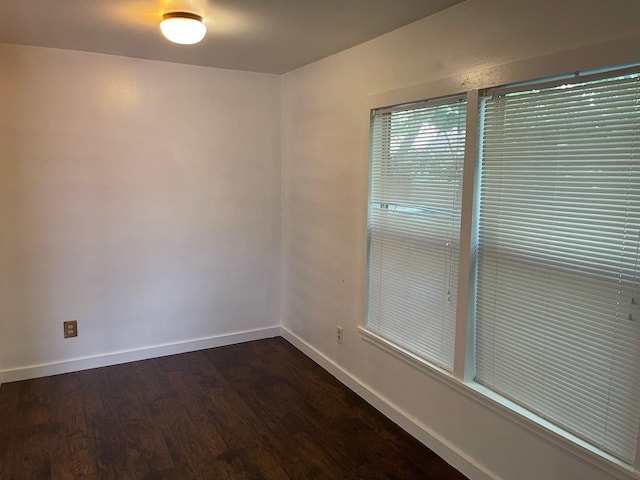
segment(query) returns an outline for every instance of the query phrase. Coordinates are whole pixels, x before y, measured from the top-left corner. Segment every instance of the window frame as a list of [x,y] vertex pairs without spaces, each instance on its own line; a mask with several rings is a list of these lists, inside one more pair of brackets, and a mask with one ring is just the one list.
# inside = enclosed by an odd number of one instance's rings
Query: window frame
[[[492,68],[489,74],[449,77],[423,84],[368,95],[366,124],[369,125],[371,111],[386,105],[409,104],[420,98],[432,98],[449,96],[463,86],[466,91],[467,104],[465,153],[463,167],[463,180],[461,221],[455,346],[453,371],[449,372],[368,331],[366,327],[367,297],[366,247],[363,252],[361,274],[363,288],[357,329],[363,341],[387,353],[508,420],[595,467],[621,478],[640,478],[640,428],[638,432],[638,446],[634,464],[628,464],[586,442],[474,382],[475,373],[474,358],[474,301],[468,301],[475,297],[474,269],[476,265],[477,243],[477,211],[479,204],[479,189],[475,187],[478,176],[478,154],[481,119],[479,115],[479,98],[488,88],[488,83],[503,88],[515,87],[520,90],[523,85],[543,84],[554,81],[564,83],[579,72],[592,72],[596,75],[611,76],[629,67],[636,68],[639,64],[624,63],[625,59],[622,53],[615,58],[608,57],[603,61],[593,57],[587,48],[584,53],[562,56],[544,64],[532,64],[530,70],[538,74],[523,76],[527,69],[512,69],[508,65]],[[363,214],[361,228],[363,245],[366,245],[367,233],[369,150],[369,135],[362,142],[363,178],[367,179],[362,206]],[[617,59],[617,65],[612,67],[600,66]],[[572,73],[557,75],[558,70]],[[566,68],[568,64],[577,68]],[[362,126],[366,122],[363,115]]]
[[[579,164],[585,163],[591,170],[583,170],[584,166],[576,167],[572,160],[562,160],[564,153],[581,153],[582,149],[591,142],[591,138],[585,138],[582,129],[576,131],[573,123],[566,121],[567,113],[576,109],[577,102],[593,102],[591,97],[601,98],[601,103],[597,103],[598,109],[606,108],[606,117],[593,117],[588,109],[581,109],[580,124],[589,128],[602,128],[602,121],[610,122],[610,117],[615,118],[622,114],[618,111],[620,93],[625,91],[625,111],[637,112],[640,86],[640,68],[624,68],[594,74],[590,72],[576,74],[564,79],[541,82],[524,83],[516,87],[505,87],[487,89],[478,107],[493,104],[493,110],[487,107],[487,112],[493,112],[494,120],[487,119],[493,126],[494,130],[488,129],[489,135],[486,139],[489,150],[486,159],[500,165],[500,171],[494,167],[488,169],[489,177],[485,179],[485,172],[477,180],[476,187],[481,195],[480,187],[486,179],[489,184],[482,190],[488,192],[486,200],[494,206],[484,213],[488,227],[483,236],[477,229],[473,236],[478,239],[484,238],[486,253],[485,262],[494,265],[498,279],[502,278],[499,272],[506,267],[509,273],[536,270],[541,271],[544,275],[557,274],[579,283],[586,297],[599,301],[612,301],[615,305],[615,297],[601,295],[609,289],[618,290],[618,306],[622,313],[616,316],[615,327],[610,330],[612,349],[621,352],[638,352],[629,344],[625,347],[623,341],[619,344],[613,340],[619,328],[627,328],[634,339],[639,332],[637,323],[630,324],[626,317],[625,306],[620,304],[620,296],[628,295],[629,283],[623,290],[627,290],[626,294],[621,294],[617,270],[622,267],[621,253],[624,249],[625,241],[617,236],[623,234],[618,231],[630,218],[635,225],[638,218],[638,196],[632,194],[631,182],[632,172],[636,172],[632,178],[637,178],[637,155],[639,146],[636,140],[640,133],[635,117],[628,114],[614,124],[616,134],[612,135],[610,129],[606,125],[601,135],[604,142],[615,142],[611,148],[622,147],[627,148],[626,152],[633,152],[630,157],[618,159],[616,154],[617,150],[595,150],[597,162],[590,158],[581,158]],[[493,384],[492,391],[499,392],[502,388],[504,393],[495,393],[499,396],[518,398],[531,411],[539,410],[539,416],[547,415],[554,418],[559,425],[564,423],[564,427],[557,427],[562,431],[582,433],[576,435],[590,438],[592,442],[602,442],[604,446],[595,448],[604,452],[610,450],[613,456],[625,457],[625,449],[612,446],[618,443],[628,446],[635,430],[636,448],[627,452],[631,454],[638,451],[637,430],[619,429],[620,437],[608,436],[606,426],[609,420],[620,420],[623,416],[636,414],[640,404],[628,411],[622,408],[624,401],[618,401],[619,409],[614,407],[609,411],[609,400],[612,395],[609,387],[604,387],[606,381],[612,384],[617,377],[611,373],[614,364],[627,366],[630,362],[615,361],[609,358],[591,361],[584,358],[590,356],[588,347],[569,348],[574,341],[574,335],[559,335],[557,343],[553,343],[551,347],[538,345],[541,349],[536,351],[530,358],[521,349],[516,355],[513,338],[501,343],[504,349],[495,349],[495,358],[491,352],[488,357],[495,360],[502,356],[502,352],[510,352],[515,366],[510,364],[490,361],[489,365],[480,361],[477,365],[478,370],[484,373],[484,382],[481,378],[478,382]],[[556,243],[560,235],[547,220],[547,211],[531,210],[531,205],[539,206],[549,202],[549,197],[540,195],[540,190],[536,188],[528,189],[529,183],[525,181],[525,185],[513,191],[513,184],[522,181],[521,174],[515,173],[512,154],[526,162],[520,154],[525,151],[529,158],[539,158],[540,154],[530,148],[523,149],[519,142],[523,135],[528,139],[531,134],[528,129],[523,132],[521,124],[532,125],[531,121],[545,132],[544,136],[534,133],[534,137],[543,138],[544,147],[553,149],[553,160],[550,165],[540,157],[541,164],[528,164],[529,168],[536,168],[530,184],[538,186],[540,182],[547,185],[550,178],[555,178],[559,184],[566,185],[558,190],[560,199],[551,205],[551,212],[565,211],[568,215],[569,221],[562,220],[563,216],[554,217],[558,220],[555,227],[565,232],[568,226],[574,233],[577,223],[591,226],[596,234],[608,236],[597,248],[601,250],[605,244],[610,250],[596,252],[592,246],[584,243],[584,230],[583,239],[569,233],[567,245],[561,245]],[[602,225],[602,214],[595,214],[589,209],[595,206],[597,212],[606,205],[608,210],[613,207],[610,193],[593,196],[585,194],[585,186],[576,187],[576,179],[588,178],[590,188],[597,185],[609,187],[614,180],[591,172],[618,165],[622,164],[621,170],[624,177],[620,182],[622,190],[615,190],[615,196],[626,198],[625,205],[616,205],[616,216],[619,220],[614,227]],[[551,365],[566,365],[566,361],[554,363],[558,358],[557,354],[563,353],[565,359],[574,356],[585,360],[569,374],[545,377],[547,382],[538,383],[538,388],[528,391],[528,382],[522,382],[521,377],[515,373],[520,367],[525,379],[530,374],[534,383],[544,377],[547,369],[537,370],[528,367],[529,362],[519,363],[519,357],[523,356],[532,362],[549,360]],[[515,335],[521,335],[533,343],[540,342],[546,345],[548,336],[542,338],[535,334],[539,324],[534,325],[526,315],[510,317],[508,313],[504,317],[487,315],[483,328],[496,328],[496,332],[500,331],[495,326],[501,323],[505,325],[504,318],[513,319],[513,324],[523,327],[513,331]],[[496,210],[496,202],[505,205],[502,201],[503,196],[514,199],[513,209],[523,208],[522,199],[524,195],[532,195],[535,199],[534,203],[527,203],[522,212],[523,218],[530,218],[533,225],[547,225],[548,229],[531,232],[526,224],[514,229],[512,221],[521,222],[521,216],[495,214]],[[585,316],[579,319],[577,315],[568,315],[564,319],[578,326],[584,322],[592,327],[586,339],[592,339],[596,331],[604,322],[614,322],[607,316],[614,313],[610,310],[602,310],[603,317]],[[543,241],[549,241],[557,245],[557,249],[532,253],[532,238],[539,238]],[[638,384],[637,369],[625,378],[629,381],[629,389],[618,390],[618,399],[626,398]],[[567,127],[567,135],[559,140],[549,130],[548,121],[556,121],[559,129]],[[546,391],[547,385],[557,389],[558,397],[536,398],[536,392]],[[588,398],[577,393],[590,390],[600,380],[600,388],[594,387],[594,390],[602,390],[599,402],[597,394]],[[495,111],[496,105],[504,105],[510,106],[508,111],[514,116],[506,122],[500,111]],[[527,284],[540,283],[541,277],[533,273],[525,273],[517,277],[528,279]],[[479,287],[490,289],[495,286],[493,272],[489,280],[484,277],[483,282],[475,281]],[[562,323],[556,316],[556,321],[548,324],[552,332],[562,332]],[[603,416],[586,415],[587,411],[596,406],[603,408]],[[561,306],[580,308],[578,301],[561,304],[559,298],[549,294]],[[626,138],[625,143],[619,144],[618,131],[624,131],[634,125],[635,128],[621,138]],[[637,251],[635,245],[626,262],[636,263],[637,270]],[[538,289],[528,290],[524,289],[519,291],[521,297],[532,292],[532,298],[543,291]],[[496,235],[510,240],[501,240],[499,247],[488,240]],[[511,302],[517,297],[502,295],[495,291],[496,298]],[[602,421],[602,430],[599,434],[594,427],[594,420]],[[501,136],[496,137],[496,127],[501,135],[510,135],[503,145]],[[565,385],[575,386],[585,381],[584,388],[567,389]],[[484,351],[490,350],[490,345],[486,340],[477,344],[485,347]],[[493,372],[502,372],[501,380],[493,380]],[[565,294],[570,298],[577,291],[575,286]],[[607,346],[607,341],[602,340],[597,343],[600,349]],[[572,213],[576,207],[585,212],[579,216]],[[632,238],[637,239],[637,231],[632,227],[630,233]],[[581,247],[582,244],[591,255],[584,257]],[[489,336],[498,345],[500,335]],[[564,285],[560,282],[556,284],[558,291],[563,291]],[[593,377],[583,374],[583,369],[594,373]],[[624,463],[635,461],[628,457],[620,461]],[[511,100],[504,98],[505,92],[511,95]],[[543,285],[557,280],[543,280]],[[508,173],[503,182],[504,167]],[[474,322],[479,322],[480,318],[474,315]],[[478,151],[478,158],[482,157],[484,152]],[[576,400],[575,404],[569,403],[569,398]],[[615,155],[616,161],[611,160],[611,154]],[[548,103],[539,104],[542,98]],[[534,317],[536,310],[529,310]],[[503,157],[502,146],[507,154]],[[577,202],[575,195],[583,200]],[[524,246],[525,254],[520,256]],[[526,116],[522,115],[523,110],[527,112]],[[501,166],[503,162],[507,163],[506,167]],[[613,421],[614,425],[623,423]],[[508,386],[503,382],[506,377]],[[549,145],[549,138],[554,140]],[[493,256],[499,260],[492,261]],[[524,240],[525,244],[517,245]],[[627,354],[619,354],[624,358]],[[599,83],[602,79],[608,81]],[[596,197],[596,203],[591,202]],[[555,315],[551,312],[549,318]],[[618,358],[611,353],[612,358]],[[594,263],[593,258],[599,259]],[[539,172],[543,176],[536,176]],[[569,268],[567,258],[571,264]],[[572,173],[559,173],[568,171]]]
[[[362,334],[370,340],[394,349],[406,357],[411,358],[418,362],[422,362],[439,371],[455,373],[456,369],[456,357],[460,320],[459,308],[461,303],[460,294],[460,273],[468,277],[468,272],[462,268],[460,255],[467,251],[466,246],[461,243],[460,232],[464,229],[462,228],[464,201],[464,186],[468,148],[468,136],[465,129],[464,152],[461,165],[462,169],[460,193],[460,229],[458,233],[458,257],[456,293],[455,317],[453,347],[453,361],[450,368],[431,359],[425,354],[418,353],[368,328],[369,316],[369,285],[371,273],[370,262],[371,239],[370,230],[371,209],[373,153],[372,148],[374,132],[373,128],[374,116],[388,114],[396,112],[405,112],[426,107],[450,104],[457,102],[464,102],[464,124],[466,129],[468,125],[468,115],[470,111],[475,111],[475,107],[470,109],[467,93],[457,93],[417,101],[407,102],[376,108],[370,110],[369,156],[368,169],[369,167],[367,197],[367,258],[364,319],[362,324],[359,328]],[[466,312],[466,301],[463,301],[463,306]],[[465,278],[464,284],[468,284],[468,278]],[[466,300],[466,288],[463,292]],[[477,101],[477,94],[472,98]]]

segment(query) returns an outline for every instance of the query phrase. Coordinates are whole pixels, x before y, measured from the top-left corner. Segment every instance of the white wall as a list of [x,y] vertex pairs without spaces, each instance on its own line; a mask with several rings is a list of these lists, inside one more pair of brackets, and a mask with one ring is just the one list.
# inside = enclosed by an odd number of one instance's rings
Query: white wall
[[[5,370],[5,381],[53,370],[22,370],[26,367],[212,337],[273,326],[279,324],[280,232],[280,76],[207,68],[79,52],[0,44],[0,375]],[[62,320],[78,319],[79,337],[63,341]],[[85,364],[71,364],[70,370]]]
[[[640,3],[633,1],[602,2],[590,0],[544,1],[471,0],[381,37],[284,75],[282,84],[283,280],[282,288],[283,324],[290,338],[335,373],[362,392],[472,478],[499,478],[507,480],[592,480],[627,476],[623,468],[604,471],[598,458],[562,448],[549,437],[512,420],[463,393],[463,389],[425,374],[363,339],[356,328],[364,319],[369,108],[400,100],[409,101],[598,66],[640,60]],[[336,324],[344,327],[344,345],[338,345],[335,339]]]

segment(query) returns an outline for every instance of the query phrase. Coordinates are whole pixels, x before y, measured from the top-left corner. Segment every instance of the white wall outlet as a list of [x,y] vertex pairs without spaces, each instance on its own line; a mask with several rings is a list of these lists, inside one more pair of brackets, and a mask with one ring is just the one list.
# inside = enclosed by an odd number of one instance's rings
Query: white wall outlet
[[336,336],[337,343],[342,344],[343,344],[343,327],[337,325]]

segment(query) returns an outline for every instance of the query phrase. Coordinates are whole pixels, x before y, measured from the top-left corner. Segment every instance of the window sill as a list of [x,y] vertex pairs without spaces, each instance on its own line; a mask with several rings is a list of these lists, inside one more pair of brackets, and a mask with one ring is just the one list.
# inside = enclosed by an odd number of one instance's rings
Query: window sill
[[358,326],[359,332],[364,340],[390,354],[407,364],[427,374],[432,378],[461,393],[487,408],[499,414],[510,421],[519,425],[579,458],[588,462],[601,470],[618,478],[640,480],[640,471],[605,452],[600,450],[518,405],[475,382],[464,382],[456,378],[449,372],[394,344],[390,341],[367,330],[362,326]]

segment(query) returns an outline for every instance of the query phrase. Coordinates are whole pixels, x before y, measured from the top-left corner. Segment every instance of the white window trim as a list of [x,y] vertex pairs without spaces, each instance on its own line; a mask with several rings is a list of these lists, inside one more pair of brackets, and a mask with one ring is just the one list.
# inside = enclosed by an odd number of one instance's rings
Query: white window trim
[[475,264],[471,257],[472,248],[474,208],[474,189],[478,139],[478,108],[479,90],[467,91],[466,129],[465,152],[463,167],[460,232],[459,237],[458,277],[456,315],[456,332],[454,348],[454,376],[461,381],[473,379],[475,375],[474,368],[474,345],[473,312],[474,302],[469,299],[474,298],[473,291],[471,266]]

